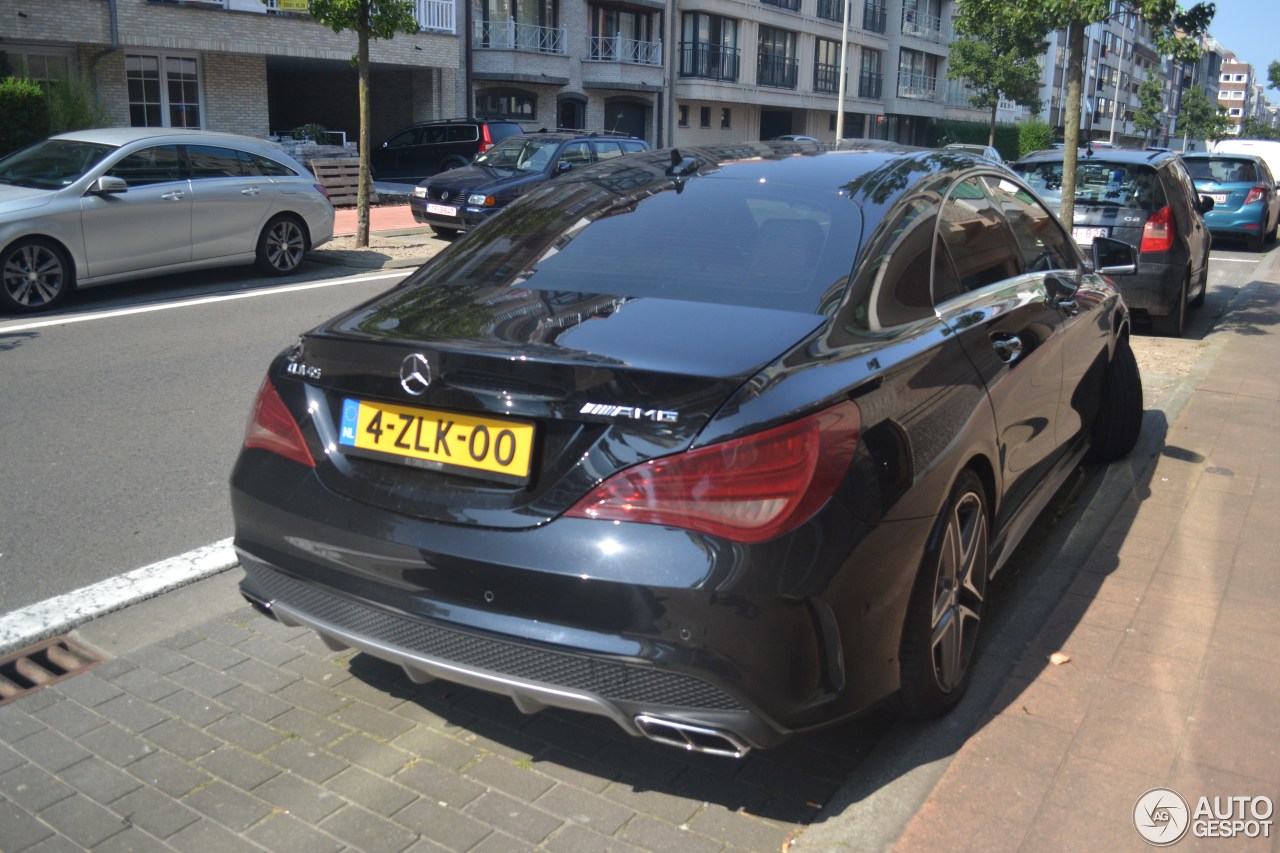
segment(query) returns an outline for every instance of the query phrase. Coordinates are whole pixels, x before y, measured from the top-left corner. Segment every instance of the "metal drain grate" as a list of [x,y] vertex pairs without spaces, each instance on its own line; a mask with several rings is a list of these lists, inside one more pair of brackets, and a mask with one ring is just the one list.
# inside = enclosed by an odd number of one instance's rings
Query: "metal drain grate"
[[89,669],[101,663],[102,659],[94,652],[66,637],[47,640],[17,652],[0,660],[0,706]]

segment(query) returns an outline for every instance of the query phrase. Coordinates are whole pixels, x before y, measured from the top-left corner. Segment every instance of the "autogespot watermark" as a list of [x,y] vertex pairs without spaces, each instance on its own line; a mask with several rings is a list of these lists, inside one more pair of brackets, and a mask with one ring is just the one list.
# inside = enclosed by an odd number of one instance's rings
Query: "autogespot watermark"
[[1193,810],[1181,795],[1169,788],[1154,788],[1143,794],[1135,804],[1133,816],[1134,826],[1145,841],[1154,846],[1169,846],[1181,840],[1189,832],[1196,838],[1271,837],[1274,804],[1268,796],[1200,796]]

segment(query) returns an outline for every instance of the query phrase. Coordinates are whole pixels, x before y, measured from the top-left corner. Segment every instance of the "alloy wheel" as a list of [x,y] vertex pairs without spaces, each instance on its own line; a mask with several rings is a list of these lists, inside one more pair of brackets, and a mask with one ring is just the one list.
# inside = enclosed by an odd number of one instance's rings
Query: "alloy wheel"
[[957,501],[948,520],[941,545],[933,598],[931,648],[934,672],[939,688],[949,693],[962,683],[972,660],[976,644],[986,586],[986,517],[980,497],[969,491]]
[[4,259],[3,280],[6,294],[19,306],[25,308],[36,308],[49,305],[58,298],[66,282],[66,272],[61,258],[53,249],[40,243],[27,243],[16,248]]

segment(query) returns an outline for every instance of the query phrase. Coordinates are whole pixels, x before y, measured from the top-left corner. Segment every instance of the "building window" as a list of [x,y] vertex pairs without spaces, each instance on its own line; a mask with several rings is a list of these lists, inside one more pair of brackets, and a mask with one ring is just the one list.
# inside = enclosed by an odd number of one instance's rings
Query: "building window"
[[840,43],[832,40],[818,38],[815,45],[814,78],[813,88],[815,92],[837,93],[839,89],[839,81]]
[[565,53],[564,37],[558,21],[558,0],[473,0],[473,12],[475,19],[474,45],[479,48],[506,49],[559,54]]
[[1227,83],[1231,82],[1231,75],[1227,73],[1222,73],[1220,76],[1220,82]]
[[689,127],[689,109],[687,105],[679,105],[679,112],[678,125],[681,127]]
[[883,55],[881,51],[864,49],[861,52],[861,65],[859,81],[859,98],[878,100],[882,98],[883,79],[882,64]]
[[11,75],[32,80],[40,83],[47,93],[55,81],[67,79],[71,76],[71,60],[70,55],[54,53],[34,52],[33,49],[9,47],[0,52],[0,77]]
[[1238,107],[1233,107],[1229,109],[1228,113],[1230,117],[1241,117],[1243,114],[1243,109]]
[[1233,91],[1230,96],[1230,99],[1235,100],[1243,100],[1245,97],[1245,91]]
[[661,65],[661,45],[654,37],[656,15],[648,13],[594,5],[591,9],[591,26],[590,59],[652,65]]
[[531,121],[536,119],[536,98],[528,93],[513,91],[491,90],[476,93],[476,118],[496,118],[520,121]]
[[720,127],[726,129],[731,128],[731,108],[722,108],[721,111]]
[[202,126],[198,66],[196,58],[164,56],[126,55],[126,75],[131,125],[137,127],[159,127],[198,128]]
[[682,27],[680,63],[680,76],[733,82],[738,80],[740,62],[737,35],[738,29],[736,19],[701,13],[685,13],[682,18]]
[[710,107],[705,106],[700,108],[700,128],[710,128],[711,124],[711,120],[710,118],[711,112]]
[[766,26],[760,26],[758,39],[757,80],[758,85],[782,88],[795,89],[797,85],[797,36],[794,32]]

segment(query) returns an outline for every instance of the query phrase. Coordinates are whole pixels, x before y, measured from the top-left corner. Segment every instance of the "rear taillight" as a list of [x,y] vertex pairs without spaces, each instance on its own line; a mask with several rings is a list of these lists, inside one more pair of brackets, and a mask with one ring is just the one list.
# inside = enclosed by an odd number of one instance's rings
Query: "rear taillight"
[[738,542],[761,542],[790,531],[811,517],[832,495],[849,467],[859,439],[860,413],[855,403],[845,402],[793,422],[763,432],[663,458],[626,469],[609,478],[567,512],[570,517],[657,524],[702,532]]
[[313,184],[315,189],[323,195],[326,199],[331,201],[331,196],[329,192],[325,186],[318,183]]
[[1143,234],[1140,246],[1140,252],[1164,252],[1172,248],[1175,234],[1175,228],[1171,208],[1167,205],[1147,219],[1143,229]]
[[1244,205],[1263,201],[1265,197],[1265,188],[1261,186],[1255,186],[1250,189],[1244,201]]
[[480,153],[486,152],[494,146],[489,129],[487,125],[481,125],[481,138]]
[[244,448],[257,448],[276,453],[300,464],[313,468],[315,464],[299,428],[268,377],[264,379],[258,393],[244,439]]

